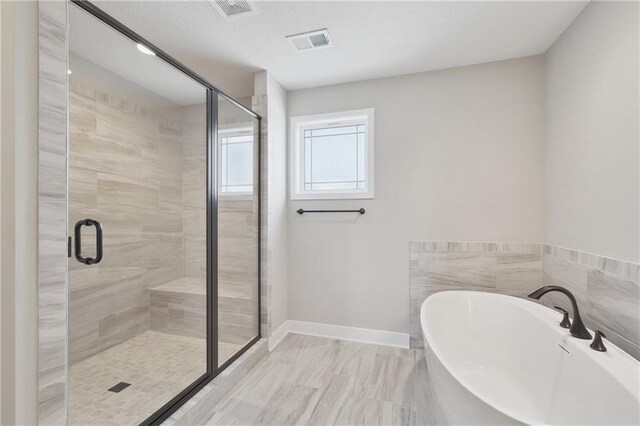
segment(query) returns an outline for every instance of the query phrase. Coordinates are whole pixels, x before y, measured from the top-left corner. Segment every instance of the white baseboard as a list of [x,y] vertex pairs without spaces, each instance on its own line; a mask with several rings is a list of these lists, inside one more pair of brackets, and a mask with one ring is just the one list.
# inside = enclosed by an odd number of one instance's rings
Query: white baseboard
[[373,344],[404,348],[409,348],[410,344],[410,338],[408,333],[402,333],[378,330],[334,325],[293,320],[289,320],[284,323],[273,333],[269,339],[269,351],[273,350],[289,333],[308,335]]
[[289,334],[290,330],[289,326],[289,322],[287,319],[280,327],[269,336],[268,341],[268,349],[270,352]]

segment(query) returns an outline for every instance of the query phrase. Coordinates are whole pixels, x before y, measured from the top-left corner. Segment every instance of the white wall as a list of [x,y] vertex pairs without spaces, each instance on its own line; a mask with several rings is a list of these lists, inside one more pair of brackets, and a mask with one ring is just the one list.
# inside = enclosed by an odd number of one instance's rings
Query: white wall
[[288,305],[288,233],[287,210],[287,169],[286,165],[287,153],[287,93],[269,73],[264,71],[256,73],[254,86],[257,96],[266,95],[267,103],[267,117],[263,125],[267,125],[267,184],[268,188],[267,201],[267,257],[266,262],[268,281],[270,288],[268,308],[263,305],[262,309],[269,309],[270,321],[270,328],[265,334],[271,335],[289,318]]
[[[290,92],[288,96],[288,116],[293,116],[375,107],[375,199],[362,201],[289,201],[289,319],[407,333],[409,326],[409,240],[472,240],[541,242],[543,237],[544,64],[542,55],[453,69]],[[301,208],[367,208],[366,215],[297,215],[294,210]]]
[[635,2],[591,2],[549,50],[546,59],[546,195],[546,243],[634,262],[640,261],[639,110],[639,4]]

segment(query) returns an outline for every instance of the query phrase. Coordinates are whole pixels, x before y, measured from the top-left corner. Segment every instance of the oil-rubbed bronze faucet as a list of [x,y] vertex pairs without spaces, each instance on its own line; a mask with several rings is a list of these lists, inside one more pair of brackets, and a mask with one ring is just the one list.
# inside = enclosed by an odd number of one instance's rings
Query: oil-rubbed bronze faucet
[[590,346],[591,349],[601,352],[605,352],[608,350],[607,349],[603,343],[602,338],[605,337],[604,333],[599,330],[595,330],[595,336]]
[[570,329],[571,325],[571,321],[570,321],[568,312],[564,309],[558,306],[554,306],[554,308],[562,313],[563,313],[563,318],[561,322],[559,323],[560,327],[568,329]]
[[562,293],[568,297],[572,305],[573,317],[573,322],[569,330],[572,336],[582,339],[591,339],[592,336],[585,326],[580,316],[578,306],[575,298],[571,292],[567,289],[559,286],[544,286],[531,293],[528,297],[538,300],[546,293],[556,291]]

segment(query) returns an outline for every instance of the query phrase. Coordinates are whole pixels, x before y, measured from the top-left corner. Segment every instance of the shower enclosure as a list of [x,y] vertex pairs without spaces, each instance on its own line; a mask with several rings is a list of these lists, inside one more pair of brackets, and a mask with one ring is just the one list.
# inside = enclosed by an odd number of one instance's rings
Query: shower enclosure
[[160,422],[260,337],[259,274],[259,135],[260,117],[88,2],[75,2],[69,6],[68,138],[68,307],[69,418],[71,424],[135,424]]

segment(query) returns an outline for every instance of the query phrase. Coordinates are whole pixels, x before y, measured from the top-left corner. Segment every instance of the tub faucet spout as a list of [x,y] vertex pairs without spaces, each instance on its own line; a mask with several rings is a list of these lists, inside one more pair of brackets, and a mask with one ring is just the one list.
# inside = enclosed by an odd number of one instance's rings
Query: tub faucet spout
[[572,305],[573,317],[573,322],[569,330],[572,336],[582,339],[591,339],[592,336],[583,323],[581,318],[576,300],[572,293],[566,288],[558,286],[544,286],[529,294],[528,297],[538,300],[546,293],[556,291],[562,293],[568,297]]

